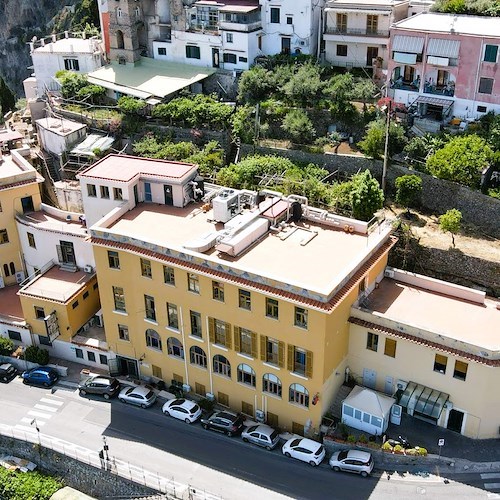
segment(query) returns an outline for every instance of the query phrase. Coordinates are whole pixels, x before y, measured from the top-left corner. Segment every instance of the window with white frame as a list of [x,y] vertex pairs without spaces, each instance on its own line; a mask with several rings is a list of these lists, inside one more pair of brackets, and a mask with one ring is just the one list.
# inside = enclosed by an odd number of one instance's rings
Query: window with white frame
[[237,376],[238,382],[255,387],[256,385],[256,376],[255,372],[252,367],[246,364],[239,364],[237,370]]
[[199,366],[203,368],[207,368],[207,358],[206,354],[204,350],[198,346],[192,346],[190,349],[190,363]]
[[147,329],[145,333],[146,341],[146,345],[151,348],[162,351],[162,343],[160,335],[154,330],[152,329]]
[[225,356],[221,355],[215,355],[213,358],[213,367],[214,373],[225,376],[231,378],[231,366],[229,360]]
[[263,377],[263,392],[269,393],[279,397],[283,396],[282,395],[282,384],[280,379],[275,375],[270,373],[266,373]]
[[295,383],[295,384],[290,385],[289,392],[289,402],[295,403],[305,407],[309,407],[309,393],[305,387],[300,384]]
[[172,356],[177,357],[184,359],[184,353],[183,346],[179,339],[178,339],[174,337],[169,337],[167,340],[167,348],[168,354]]

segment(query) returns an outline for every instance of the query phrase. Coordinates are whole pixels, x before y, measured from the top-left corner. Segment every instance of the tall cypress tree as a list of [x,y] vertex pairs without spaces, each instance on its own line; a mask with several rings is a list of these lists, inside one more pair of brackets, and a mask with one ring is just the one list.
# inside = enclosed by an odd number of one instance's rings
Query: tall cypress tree
[[2,114],[3,115],[15,109],[16,100],[15,96],[1,76],[0,77],[0,106]]

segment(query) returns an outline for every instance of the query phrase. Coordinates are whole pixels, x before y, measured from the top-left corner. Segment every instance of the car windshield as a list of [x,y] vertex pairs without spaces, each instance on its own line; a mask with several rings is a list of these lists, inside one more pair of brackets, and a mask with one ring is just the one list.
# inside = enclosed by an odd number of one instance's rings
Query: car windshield
[[346,450],[344,450],[340,452],[338,456],[338,460],[344,460],[346,457],[347,459],[348,451]]
[[194,414],[199,410],[199,406],[198,405],[194,405],[189,412],[190,414]]
[[290,447],[294,447],[298,446],[301,441],[301,439],[295,439],[290,443]]
[[174,400],[171,404],[172,406],[176,405],[174,406],[179,406],[184,404],[185,403],[185,399],[176,399],[178,400]]
[[131,387],[127,389],[125,394],[127,395],[131,395],[130,394],[134,389],[135,388]]
[[321,455],[324,450],[324,447],[322,446],[320,446],[317,451],[316,450],[315,456],[317,456]]
[[278,431],[274,430],[270,436],[270,439],[273,441],[278,435],[279,437],[279,435]]
[[145,395],[146,399],[150,399],[154,397],[154,393],[153,391],[149,391],[146,395],[146,397]]
[[256,425],[257,426],[252,426],[248,428],[246,432],[249,433],[250,433],[256,430],[258,426]]

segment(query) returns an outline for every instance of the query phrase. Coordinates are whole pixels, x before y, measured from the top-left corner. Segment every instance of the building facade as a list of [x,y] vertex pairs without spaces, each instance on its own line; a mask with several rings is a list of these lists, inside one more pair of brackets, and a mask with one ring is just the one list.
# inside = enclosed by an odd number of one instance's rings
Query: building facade
[[[90,227],[99,282],[107,342],[118,357],[111,370],[181,385],[186,391],[216,399],[221,404],[276,425],[302,432],[318,427],[321,417],[332,402],[337,388],[342,384],[347,356],[350,306],[383,275],[388,252],[393,243],[390,226],[382,225],[370,233],[366,223],[335,216],[307,206],[307,200],[299,197],[282,197],[276,193],[237,191],[204,184],[187,165],[110,155],[80,174],[85,206],[96,201],[86,198],[87,185],[111,180],[108,172],[114,171],[114,183],[137,195]],[[308,227],[290,224],[291,210],[302,211]],[[184,196],[175,198],[176,183]],[[327,258],[335,247],[336,259]],[[118,162],[121,170],[111,168]]]
[[388,67],[388,79],[389,95],[414,111],[417,119],[427,119],[427,123],[434,122],[434,131],[439,130],[440,123],[448,121],[453,117],[468,121],[472,121],[491,111],[496,113],[500,112],[500,77],[498,67],[500,40],[500,19],[491,17],[457,16],[449,14],[421,13],[397,23],[391,28],[390,55]]
[[331,0],[326,5],[323,37],[325,46],[325,60],[334,65],[348,68],[363,67],[387,69],[389,33],[391,25],[395,22],[407,17],[409,4],[408,0],[397,1],[381,0],[368,0],[360,2],[353,0]]

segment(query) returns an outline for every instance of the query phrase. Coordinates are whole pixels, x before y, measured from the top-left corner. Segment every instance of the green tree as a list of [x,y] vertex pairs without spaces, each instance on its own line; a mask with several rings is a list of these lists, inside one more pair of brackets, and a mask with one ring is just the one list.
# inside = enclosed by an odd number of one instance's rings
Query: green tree
[[376,94],[379,90],[377,86],[373,82],[371,79],[362,79],[355,84],[352,90],[352,98],[359,101],[363,102],[363,114],[366,114],[367,110],[367,102],[371,101]]
[[350,199],[354,218],[366,221],[370,220],[373,216],[375,212],[383,206],[384,196],[376,179],[373,178],[369,170],[364,170],[366,171],[358,174],[352,177],[352,189],[350,192]]
[[481,173],[484,169],[488,167],[493,157],[493,152],[484,139],[476,135],[466,135],[453,138],[443,147],[427,158],[426,167],[431,174],[439,178],[454,181],[471,187],[475,187],[479,184]]
[[288,135],[293,142],[300,143],[310,143],[315,138],[316,132],[312,123],[306,112],[299,109],[294,109],[287,113],[284,119],[281,127]]
[[102,98],[106,95],[106,89],[102,86],[91,84],[92,85],[87,85],[83,87],[77,92],[76,97],[82,100],[89,100],[93,104],[99,103]]
[[87,78],[86,76],[72,71],[62,70],[56,73],[56,78],[60,81],[61,85],[61,93],[64,98],[68,99],[72,99],[76,98],[79,91],[83,88],[88,85]]
[[422,179],[416,175],[403,175],[395,179],[396,195],[396,202],[406,207],[408,213],[410,207],[417,201],[422,191]]
[[14,344],[12,340],[4,337],[0,337],[0,355],[9,356],[14,350]]
[[241,75],[238,86],[238,98],[244,102],[255,103],[259,102],[267,98],[275,91],[272,72],[260,66],[257,66],[245,72]]
[[147,104],[144,100],[138,99],[131,96],[123,96],[118,99],[117,104],[118,108],[124,113],[129,114],[137,114],[145,108]]
[[452,239],[452,244],[454,248],[455,246],[454,235],[458,233],[461,227],[462,214],[459,210],[455,209],[450,209],[444,214],[440,216],[439,221],[440,227],[443,232],[450,232]]
[[497,0],[437,0],[432,8],[433,11],[447,13],[484,16],[500,17],[500,2]]
[[317,96],[321,94],[324,84],[321,79],[321,71],[319,66],[314,64],[307,64],[300,67],[297,72],[293,74],[291,78],[283,85],[282,90],[290,103],[303,107],[312,106],[317,102]]
[[[386,119],[379,119],[368,123],[367,130],[365,136],[358,144],[361,150],[367,155],[373,158],[378,159],[382,157],[385,149],[386,123]],[[392,157],[393,155],[402,151],[407,141],[403,127],[398,124],[391,121],[389,127],[389,143],[388,151],[389,157]]]
[[16,106],[16,100],[14,94],[5,82],[1,76],[0,79],[0,99],[1,117],[10,111],[15,110]]

